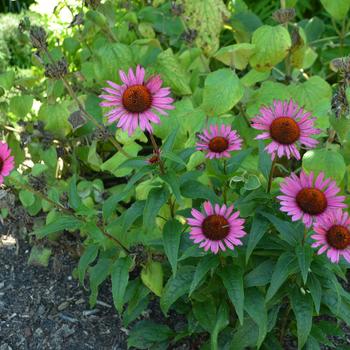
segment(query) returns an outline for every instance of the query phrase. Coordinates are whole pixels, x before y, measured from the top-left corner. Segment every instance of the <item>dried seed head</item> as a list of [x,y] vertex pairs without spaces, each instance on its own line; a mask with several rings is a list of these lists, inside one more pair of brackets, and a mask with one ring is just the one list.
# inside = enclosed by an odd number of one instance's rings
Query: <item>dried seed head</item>
[[274,12],[272,16],[275,21],[281,24],[284,24],[289,22],[293,20],[296,14],[295,9],[293,8],[288,8],[284,9],[280,9]]
[[69,28],[79,25],[83,24],[84,22],[83,15],[84,17],[83,12],[82,12],[78,13],[78,14],[74,16],[73,20],[71,22],[68,27]]
[[189,29],[189,30],[184,32],[182,35],[182,39],[186,41],[187,43],[191,44],[196,38],[198,33],[196,29]]
[[181,16],[183,14],[184,10],[183,5],[181,4],[177,4],[174,0],[171,4],[171,12],[173,16]]
[[29,17],[25,16],[24,18],[20,20],[18,27],[18,30],[23,33],[24,32],[30,29],[30,21]]
[[45,67],[45,76],[54,79],[60,79],[65,76],[68,72],[68,64],[65,58],[62,58],[56,62],[51,64],[47,64]]
[[80,110],[79,110],[72,113],[71,114],[68,119],[68,120],[71,125],[73,129],[73,131],[77,130],[77,129],[86,124],[86,121],[82,114]]
[[43,27],[39,26],[31,26],[30,31],[30,39],[33,46],[33,47],[38,49],[39,50],[46,49],[47,45],[46,38],[47,37],[46,32]]
[[347,116],[350,114],[350,110],[348,101],[346,95],[346,87],[343,85],[339,85],[339,87],[332,97],[331,106],[333,112],[337,118],[339,118],[343,116]]
[[85,6],[95,9],[100,5],[101,1],[102,0],[85,0]]
[[92,136],[94,138],[92,139],[101,140],[106,140],[111,137],[111,134],[109,130],[105,127],[101,128],[97,128],[94,132]]
[[29,175],[28,178],[29,185],[35,190],[37,191],[44,192],[46,191],[46,178],[44,174],[41,174],[37,176]]
[[333,71],[343,73],[349,73],[350,71],[350,57],[339,57],[341,58],[336,58],[331,61],[330,66]]

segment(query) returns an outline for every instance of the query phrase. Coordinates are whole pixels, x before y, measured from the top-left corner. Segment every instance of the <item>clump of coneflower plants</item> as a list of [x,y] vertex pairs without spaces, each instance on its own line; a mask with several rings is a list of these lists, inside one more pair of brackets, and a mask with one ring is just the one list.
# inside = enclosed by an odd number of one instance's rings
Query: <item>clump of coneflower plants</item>
[[[330,336],[340,335],[346,323],[350,327],[350,294],[346,286],[347,269],[350,263],[350,221],[347,208],[349,203],[350,126],[347,76],[349,72],[348,5],[344,0],[338,9],[332,1],[322,0],[323,9],[312,19],[307,5],[297,4],[295,9],[286,7],[285,0],[272,5],[268,1],[240,2],[176,0],[145,2],[86,1],[69,25],[69,38],[30,24],[27,18],[20,31],[32,44],[35,78],[31,85],[10,69],[0,75],[1,98],[9,99],[0,150],[0,183],[18,194],[19,201],[34,219],[33,232],[37,239],[58,240],[63,231],[70,232],[83,248],[74,274],[81,284],[90,287],[90,306],[95,307],[100,285],[110,278],[114,307],[129,330],[128,346],[140,349],[169,349],[185,341],[202,349],[288,349],[291,342],[301,349],[319,349],[323,343],[332,344]],[[144,317],[144,312],[155,299],[165,317],[178,313],[185,319],[180,328],[169,320],[165,325]],[[4,220],[11,217],[9,208],[0,212]],[[184,40],[184,34],[197,33],[191,40]],[[271,9],[268,17],[262,8]]]

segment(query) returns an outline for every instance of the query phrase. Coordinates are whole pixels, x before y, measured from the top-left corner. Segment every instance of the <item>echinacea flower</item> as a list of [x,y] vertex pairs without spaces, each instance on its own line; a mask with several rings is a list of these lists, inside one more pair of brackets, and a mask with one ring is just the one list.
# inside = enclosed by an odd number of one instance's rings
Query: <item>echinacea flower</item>
[[345,200],[345,196],[337,196],[337,193],[341,190],[336,186],[336,182],[328,178],[324,180],[324,173],[322,172],[318,175],[315,181],[313,171],[308,176],[303,170],[299,177],[294,174],[286,178],[279,188],[283,194],[283,195],[277,197],[280,201],[281,206],[280,210],[286,212],[290,216],[292,216],[292,221],[302,220],[307,227],[311,227],[313,220],[318,217],[329,213],[330,210],[340,208],[344,208],[347,206],[342,202]]
[[205,129],[202,134],[197,135],[202,140],[196,143],[196,149],[198,150],[207,152],[206,157],[211,159],[216,158],[229,158],[230,154],[229,152],[241,149],[242,140],[239,136],[238,133],[229,126],[222,125],[221,127],[217,125],[210,125],[210,130]]
[[301,108],[292,100],[288,101],[274,101],[273,107],[264,107],[260,109],[260,115],[252,119],[252,128],[265,131],[256,137],[256,139],[271,139],[272,141],[265,149],[271,156],[273,160],[277,154],[279,158],[284,155],[289,158],[293,155],[296,159],[300,159],[300,154],[297,148],[297,144],[303,144],[307,149],[314,148],[318,142],[310,136],[320,133],[320,130],[314,127],[314,120],[317,118],[312,118],[310,113]]
[[340,209],[329,211],[328,214],[318,218],[313,227],[314,232],[316,233],[311,236],[315,241],[312,245],[312,247],[322,247],[318,250],[318,254],[321,254],[326,251],[329,259],[334,263],[338,263],[340,256],[343,256],[350,264],[350,221],[349,214]]
[[6,143],[2,141],[1,143],[0,141],[0,184],[2,184],[4,180],[4,177],[8,176],[10,173],[14,168],[14,158],[11,154],[11,150]]
[[119,71],[120,78],[124,84],[119,85],[111,81],[106,82],[111,86],[102,89],[109,94],[99,95],[104,101],[100,103],[100,106],[107,107],[113,107],[113,109],[107,113],[109,123],[118,121],[117,126],[128,132],[129,136],[133,133],[138,126],[144,131],[153,132],[152,123],[160,124],[160,119],[156,112],[162,115],[167,115],[166,110],[174,109],[172,98],[167,96],[170,94],[170,88],[161,88],[163,82],[159,75],[153,76],[145,81],[145,69],[138,65],[135,72],[130,68],[127,75],[124,71]]
[[229,249],[233,250],[235,246],[242,245],[240,238],[246,235],[243,227],[245,220],[239,217],[239,211],[233,212],[233,205],[227,208],[225,204],[221,207],[217,204],[213,207],[209,201],[205,201],[203,206],[205,213],[203,214],[196,209],[192,209],[191,213],[193,217],[187,219],[189,225],[191,226],[190,237],[195,243],[200,243],[200,247],[204,247],[205,252],[209,250],[216,254],[220,249],[226,251],[225,244]]

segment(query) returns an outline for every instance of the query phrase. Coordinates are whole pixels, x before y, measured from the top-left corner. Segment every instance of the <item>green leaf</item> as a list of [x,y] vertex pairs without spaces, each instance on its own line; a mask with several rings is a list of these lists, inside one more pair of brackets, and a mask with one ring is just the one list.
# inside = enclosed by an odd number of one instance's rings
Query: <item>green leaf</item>
[[[121,226],[121,230],[125,232],[128,231],[135,221],[143,214],[145,203],[145,201],[137,201],[132,204],[122,215]],[[120,224],[119,220],[117,219],[118,220],[118,224]]]
[[1,73],[0,76],[0,87],[4,89],[5,90],[9,90],[12,88],[15,78],[15,72],[13,71],[6,71],[8,72]]
[[328,114],[331,107],[330,103],[332,95],[332,88],[325,80],[318,76],[314,76],[302,83],[291,84],[288,88],[293,98],[297,101],[299,105],[304,106],[306,110],[312,113],[317,117],[315,123],[317,127],[326,129],[329,125],[329,116]]
[[239,325],[235,330],[229,349],[232,350],[245,350],[255,346],[257,343],[259,334],[258,329],[255,322],[249,318],[245,318],[243,325]]
[[257,266],[245,276],[244,280],[245,286],[247,288],[255,286],[264,286],[270,283],[273,270],[274,266],[274,262],[272,260],[268,259]]
[[255,50],[255,45],[247,43],[240,43],[220,48],[213,57],[222,62],[226,65],[241,70],[245,69],[249,61],[250,57],[254,54]]
[[269,301],[277,292],[281,286],[287,279],[290,273],[294,271],[297,266],[296,259],[294,255],[288,252],[283,252],[278,259],[272,274],[271,281],[270,285],[267,291],[266,297],[266,301]]
[[113,264],[111,272],[112,290],[113,299],[115,307],[120,314],[122,312],[123,308],[124,301],[124,297],[129,278],[129,271],[132,264],[132,260],[129,256],[120,258]]
[[246,311],[253,320],[258,326],[259,330],[259,334],[257,343],[257,347],[260,348],[261,344],[262,344],[267,333],[267,312],[265,304],[264,296],[258,289],[254,288],[249,288],[245,290],[245,300],[244,307]]
[[255,51],[254,55],[250,58],[250,65],[258,71],[266,71],[271,70],[274,66],[280,62],[286,57],[291,46],[291,39],[288,30],[281,25],[275,26],[263,25],[254,31],[252,38],[252,44],[255,45]]
[[171,219],[164,225],[163,232],[163,240],[164,250],[167,257],[172,268],[173,273],[175,276],[177,269],[177,264],[181,235],[182,225],[176,219]]
[[209,200],[212,202],[218,202],[218,198],[217,197],[213,190],[209,187],[199,182],[194,180],[189,180],[191,181],[186,181],[181,187],[181,192],[184,197],[189,198],[197,199],[199,198]]
[[317,176],[320,172],[324,172],[326,178],[330,177],[334,180],[339,184],[340,184],[344,177],[346,170],[346,165],[343,156],[339,152],[331,150],[323,149],[317,149],[315,150],[310,150],[305,153],[302,160],[302,166],[306,173],[310,173],[312,171]]
[[[127,168],[123,167],[124,168],[120,168],[120,165],[124,163],[128,158],[123,154],[121,152],[117,152],[110,158],[102,164],[100,165],[100,169],[103,171],[108,171],[117,177],[123,177],[131,173],[133,169],[131,167]],[[142,147],[136,143],[135,142],[131,142],[126,145],[123,146],[123,150],[128,153],[132,156],[136,156],[138,152]]]
[[229,312],[228,305],[224,302],[222,302],[217,310],[214,302],[212,298],[200,303],[195,303],[193,308],[193,312],[200,325],[211,334],[211,349],[218,349],[218,336],[221,331],[229,324]]
[[197,32],[195,43],[197,47],[202,49],[207,55],[213,54],[219,48],[219,35],[222,29],[224,23],[224,19],[230,17],[230,13],[222,0],[180,0],[180,2],[183,6],[184,10],[183,17],[187,27],[191,29],[195,29]]
[[166,202],[168,198],[168,192],[163,188],[154,188],[149,192],[148,197],[146,201],[143,213],[143,225],[147,232],[153,228],[155,224],[155,219],[161,208]]
[[238,152],[228,159],[227,164],[227,173],[230,174],[231,174],[239,169],[245,159],[252,153],[253,149],[252,147],[245,149]]
[[290,290],[289,296],[292,308],[296,318],[297,324],[298,349],[302,349],[307,340],[311,330],[312,326],[313,307],[311,295],[307,294],[302,294],[299,289],[300,288],[295,287]]
[[248,236],[248,240],[246,254],[246,263],[247,263],[251,254],[259,242],[266,232],[269,226],[269,222],[260,215],[259,214],[255,214],[254,216],[252,225],[251,230]]
[[259,82],[266,80],[270,76],[270,72],[269,71],[263,72],[259,72],[253,69],[251,69],[248,73],[244,75],[241,79],[242,84],[246,87],[250,87],[254,85]]
[[91,307],[95,306],[97,299],[99,285],[107,278],[110,273],[110,270],[111,262],[109,259],[105,258],[100,258],[97,263],[97,264],[90,268],[90,287],[91,291],[89,299],[89,303]]
[[174,195],[176,199],[177,202],[181,205],[183,205],[183,200],[181,196],[180,188],[179,179],[175,172],[169,171],[168,172],[160,176],[162,180],[164,180],[169,186],[171,191]]
[[215,255],[205,255],[199,262],[196,267],[196,268],[190,288],[189,293],[189,295],[191,295],[197,287],[200,282],[204,277],[211,269],[215,269],[219,264],[219,261]]
[[320,282],[315,274],[311,273],[309,277],[307,282],[307,286],[309,289],[314,303],[315,309],[318,315],[320,312],[321,301],[322,295],[322,287]]
[[243,322],[244,298],[243,275],[243,270],[240,266],[235,265],[231,266],[226,266],[217,272],[222,280],[227,292],[230,299],[235,308],[239,321],[242,326]]
[[28,95],[22,95],[18,96],[15,96],[10,99],[9,108],[10,112],[11,112],[21,119],[25,117],[31,110],[33,103],[33,97]]
[[267,181],[269,180],[270,172],[271,172],[272,162],[270,154],[267,153],[265,149],[265,146],[263,141],[259,141],[259,168]]
[[171,48],[168,49],[159,54],[157,58],[156,65],[157,72],[159,73],[164,80],[165,86],[170,86],[173,92],[178,95],[187,95],[191,94],[191,90],[189,84],[189,78],[177,59],[174,55]]
[[160,297],[162,295],[163,287],[163,271],[161,263],[154,261],[149,261],[143,268],[141,272],[141,279],[144,284],[155,294]]
[[36,246],[33,246],[31,250],[30,255],[28,261],[28,265],[35,266],[48,267],[49,261],[50,255],[51,257],[52,250],[48,248]]
[[71,130],[71,125],[68,120],[70,113],[67,106],[67,103],[59,103],[61,104],[50,105],[46,104],[42,104],[40,109],[38,113],[38,119],[44,122],[45,126],[45,130],[49,131],[55,135],[62,137],[66,136]]
[[321,0],[321,2],[326,11],[335,19],[340,21],[344,19],[347,15],[348,11],[350,7],[350,1],[348,0]]
[[127,342],[128,344],[128,348],[133,347],[140,349],[155,349],[155,344],[160,343],[166,341],[172,337],[173,333],[171,329],[166,325],[157,323],[149,320],[143,320],[136,323],[129,333]]
[[55,221],[45,226],[35,230],[33,233],[39,238],[42,238],[52,233],[58,232],[64,230],[75,230],[79,228],[83,223],[83,222],[76,218],[72,216],[67,216],[63,215],[59,217]]
[[304,284],[306,284],[309,270],[311,264],[313,253],[313,249],[307,244],[303,244],[305,245],[297,245],[295,249],[295,251],[298,261],[299,266],[302,276]]
[[244,92],[244,89],[237,75],[231,69],[220,69],[209,74],[206,78],[203,93],[203,103],[201,107],[209,116],[216,116],[227,112],[232,109],[232,107],[238,103],[243,96]]
[[297,243],[301,241],[302,236],[304,232],[303,226],[286,221],[284,221],[278,218],[271,214],[260,211],[259,212],[259,213],[268,219],[274,226],[280,234],[282,239],[288,243],[292,246],[295,246]]
[[185,294],[188,293],[193,276],[195,267],[193,266],[181,266],[178,270],[176,276],[172,276],[167,282],[164,288],[162,296],[160,300],[160,304],[162,311],[166,314],[173,303],[179,298]]
[[69,206],[72,208],[76,210],[77,209],[82,205],[82,202],[80,197],[78,193],[77,186],[77,175],[75,174],[71,177],[69,185]]
[[21,190],[19,193],[19,198],[24,207],[29,207],[33,205],[35,201],[35,197],[33,193],[27,190]]
[[89,245],[85,250],[82,256],[80,257],[78,265],[78,274],[80,283],[83,284],[85,276],[86,271],[88,267],[96,258],[98,254],[99,250],[97,245]]

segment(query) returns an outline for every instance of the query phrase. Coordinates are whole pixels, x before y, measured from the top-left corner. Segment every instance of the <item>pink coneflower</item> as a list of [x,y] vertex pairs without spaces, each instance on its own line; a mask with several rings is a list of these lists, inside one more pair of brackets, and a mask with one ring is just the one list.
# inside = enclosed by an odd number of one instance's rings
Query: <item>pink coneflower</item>
[[111,86],[102,89],[110,94],[99,96],[105,100],[99,104],[104,107],[113,107],[113,109],[107,113],[109,124],[118,120],[117,126],[128,132],[130,136],[138,126],[144,131],[152,132],[153,128],[150,122],[160,124],[159,116],[155,112],[164,115],[168,114],[164,111],[174,109],[172,98],[167,96],[170,94],[170,87],[162,88],[162,81],[159,75],[152,77],[145,81],[145,69],[138,65],[135,74],[130,67],[128,75],[123,71],[119,71],[120,78],[124,84],[120,85],[110,81],[106,82]]
[[210,125],[210,130],[205,129],[202,134],[197,135],[201,140],[196,145],[196,149],[198,150],[207,152],[206,157],[211,159],[216,158],[229,158],[230,154],[229,152],[241,149],[242,140],[236,131],[231,129],[231,127],[223,125],[220,127],[217,125]]
[[14,158],[15,157],[11,156],[11,151],[6,142],[0,141],[0,184],[2,184],[4,180],[4,177],[8,176],[10,173],[14,168]]
[[233,210],[233,205],[227,208],[225,204],[221,207],[217,204],[213,207],[209,201],[205,201],[203,206],[204,206],[205,215],[193,208],[191,212],[193,218],[188,218],[188,224],[191,226],[190,237],[195,243],[200,243],[200,247],[204,247],[205,251],[211,250],[215,254],[220,250],[226,251],[225,244],[229,249],[233,250],[235,246],[242,245],[240,238],[247,234],[243,229],[245,219],[238,218],[240,213],[237,211],[232,214]]
[[312,244],[312,247],[316,247],[323,246],[319,249],[318,254],[321,254],[327,250],[327,256],[333,263],[337,263],[341,255],[350,263],[350,219],[347,212],[342,212],[341,208],[336,210],[333,210],[319,218],[317,220],[313,228],[316,234],[311,236],[316,242]]
[[307,227],[311,227],[313,219],[317,218],[322,215],[329,213],[329,211],[333,209],[347,207],[343,202],[346,196],[337,196],[337,194],[340,190],[336,185],[335,181],[331,182],[330,178],[324,180],[324,172],[319,173],[314,183],[314,175],[312,172],[308,175],[302,171],[299,177],[293,174],[285,179],[280,188],[283,195],[276,197],[280,200],[281,206],[281,211],[287,212],[288,216],[292,216],[292,221],[296,221],[302,218],[302,220]]
[[267,152],[271,154],[273,160],[276,155],[281,158],[284,154],[289,158],[293,155],[296,159],[300,159],[300,154],[296,146],[298,144],[302,144],[309,148],[313,148],[317,145],[318,141],[310,137],[320,132],[320,130],[314,127],[314,120],[317,118],[311,118],[311,113],[307,112],[292,100],[288,101],[274,101],[274,107],[264,107],[260,109],[260,115],[253,119],[252,127],[259,130],[266,130],[255,138],[257,139],[272,139],[272,142],[265,148]]

